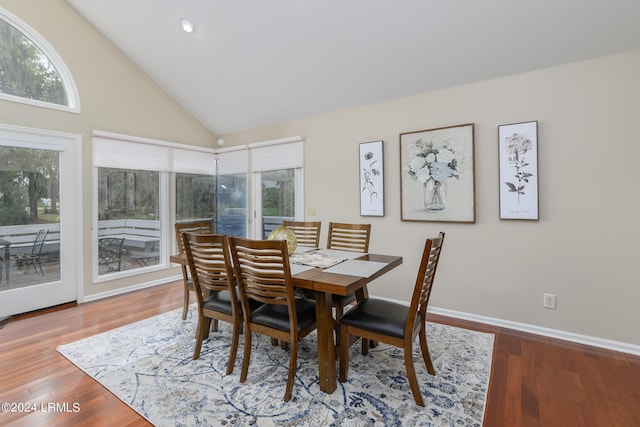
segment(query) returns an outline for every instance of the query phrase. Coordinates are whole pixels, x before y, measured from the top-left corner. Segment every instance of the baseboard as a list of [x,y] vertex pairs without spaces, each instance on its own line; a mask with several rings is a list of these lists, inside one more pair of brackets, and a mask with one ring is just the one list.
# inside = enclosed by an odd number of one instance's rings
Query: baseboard
[[176,275],[176,276],[164,278],[134,285],[94,294],[84,296],[80,302],[84,303],[94,301],[105,298],[123,294],[130,292],[147,288],[168,283],[174,282],[182,279],[182,275]]
[[497,326],[520,331],[552,338],[602,348],[634,355],[640,355],[640,346],[628,343],[610,340],[554,329],[528,324],[493,318],[462,312],[434,307],[429,307],[428,312],[439,315],[486,324]]

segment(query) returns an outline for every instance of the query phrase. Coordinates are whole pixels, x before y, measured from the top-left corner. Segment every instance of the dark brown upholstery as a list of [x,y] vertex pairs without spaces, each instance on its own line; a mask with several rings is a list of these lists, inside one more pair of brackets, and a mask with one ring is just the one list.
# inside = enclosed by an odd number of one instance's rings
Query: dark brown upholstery
[[[408,380],[415,400],[418,405],[425,406],[420,390],[413,363],[413,340],[419,335],[422,354],[428,373],[435,376],[435,371],[429,353],[426,337],[426,312],[445,234],[441,232],[437,238],[431,238],[426,240],[422,258],[413,293],[409,306],[379,299],[367,299],[359,302],[339,319],[340,327],[340,343],[348,343],[351,335],[362,337],[363,341],[362,352],[366,355],[368,351],[367,340],[375,340],[399,347],[404,349],[404,357]],[[349,358],[349,345],[340,345],[340,381],[345,382],[347,377]]]
[[247,376],[251,354],[251,338],[253,331],[290,344],[290,359],[287,383],[284,400],[288,402],[291,398],[297,364],[298,341],[316,328],[315,305],[313,301],[302,298],[296,298],[291,280],[288,252],[286,242],[282,240],[250,240],[231,236],[230,240],[234,266],[244,313],[248,312],[250,298],[265,304],[244,317],[245,340],[242,372],[239,382],[244,382]]
[[[182,236],[182,232],[207,233],[213,233],[213,229],[211,220],[200,220],[202,221],[183,222],[175,223],[175,227],[176,241],[179,254],[185,254],[184,243]],[[189,292],[194,290],[193,283],[189,275],[187,265],[182,265],[183,280],[184,286],[184,299],[182,320],[185,320],[187,315],[190,297],[189,296]],[[216,324],[215,323],[214,328],[215,330]]]

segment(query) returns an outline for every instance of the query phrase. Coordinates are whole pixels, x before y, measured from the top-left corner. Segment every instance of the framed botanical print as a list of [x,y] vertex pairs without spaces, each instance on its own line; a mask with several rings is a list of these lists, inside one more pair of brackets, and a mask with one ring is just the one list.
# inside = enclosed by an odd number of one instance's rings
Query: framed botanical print
[[539,220],[538,203],[538,160],[537,121],[526,122],[504,125],[500,125],[498,130],[499,138],[500,219],[516,219]]
[[475,223],[475,187],[474,146],[474,123],[404,133],[400,133],[401,209],[401,220],[406,221],[430,221]]
[[360,144],[359,152],[360,166],[360,212],[361,216],[384,216],[384,188],[383,141],[373,141]]

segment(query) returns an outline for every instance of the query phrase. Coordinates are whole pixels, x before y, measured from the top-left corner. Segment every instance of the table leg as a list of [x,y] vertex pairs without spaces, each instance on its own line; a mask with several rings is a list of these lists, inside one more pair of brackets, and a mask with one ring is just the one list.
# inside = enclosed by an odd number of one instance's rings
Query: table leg
[[318,348],[319,382],[320,389],[327,393],[333,393],[337,387],[336,356],[334,337],[334,327],[332,315],[331,295],[319,291],[315,291],[316,314],[317,326]]

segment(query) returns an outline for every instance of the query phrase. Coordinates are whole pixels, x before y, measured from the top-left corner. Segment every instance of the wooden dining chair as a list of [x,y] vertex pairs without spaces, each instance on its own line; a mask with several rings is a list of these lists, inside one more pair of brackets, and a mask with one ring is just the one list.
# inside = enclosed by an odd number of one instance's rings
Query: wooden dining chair
[[[232,325],[232,340],[226,375],[233,372],[240,334],[242,329],[242,311],[236,286],[227,235],[220,235],[183,232],[182,237],[192,281],[195,291],[198,310],[198,318],[196,342],[193,357],[194,361],[200,357],[203,340],[208,338],[212,320],[222,320]],[[250,309],[254,309],[257,305],[253,300]]]
[[[369,348],[367,340],[374,340],[386,343],[397,347],[403,348],[406,371],[412,393],[416,402],[420,406],[425,406],[417,379],[413,362],[413,341],[419,333],[420,346],[423,358],[429,374],[436,375],[429,353],[426,336],[426,322],[427,308],[444,239],[442,231],[437,238],[430,238],[426,241],[411,301],[409,306],[381,299],[371,298],[359,302],[339,319],[340,327],[340,343],[348,343],[351,336],[359,336],[363,339],[362,352],[366,356]],[[349,358],[349,345],[340,345],[340,382],[345,382],[347,378]]]
[[313,301],[303,298],[296,298],[291,279],[288,251],[285,240],[250,240],[231,236],[230,241],[233,261],[244,313],[248,313],[250,298],[265,304],[244,316],[244,354],[240,382],[246,382],[252,349],[251,340],[253,332],[268,336],[274,339],[289,343],[290,351],[289,368],[284,402],[291,399],[297,365],[298,342],[316,328],[315,305]]
[[306,246],[315,248],[319,248],[319,244],[321,225],[321,221],[295,221],[285,220],[282,225],[295,233],[298,246]]
[[[185,232],[206,233],[213,233],[213,229],[211,220],[201,220],[199,221],[175,223],[175,227],[176,241],[179,254],[185,254],[184,242],[181,234]],[[189,292],[194,290],[194,285],[189,275],[187,265],[181,265],[184,287],[184,299],[182,319],[185,320],[187,316],[190,297]]]
[[[330,222],[327,243],[327,249],[341,250],[366,253],[368,252],[371,230],[371,224],[353,224]],[[336,319],[343,315],[345,307],[355,301],[355,294],[351,294],[344,296],[332,295],[332,303],[336,310]],[[367,289],[363,288],[366,296]]]

